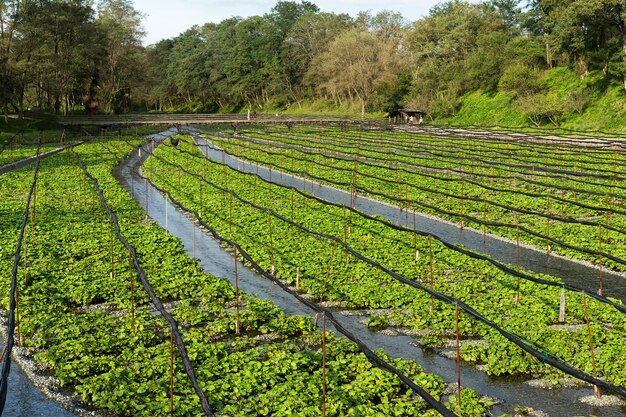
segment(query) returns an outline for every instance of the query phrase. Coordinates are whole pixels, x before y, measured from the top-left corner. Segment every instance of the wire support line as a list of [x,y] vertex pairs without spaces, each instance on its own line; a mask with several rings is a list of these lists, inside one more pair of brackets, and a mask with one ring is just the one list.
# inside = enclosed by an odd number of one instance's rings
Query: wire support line
[[[230,194],[242,203],[258,210],[267,212],[272,216],[306,233],[335,242],[352,255],[374,267],[398,281],[422,291],[439,300],[450,305],[458,304],[466,313],[475,319],[484,323],[501,334],[505,338],[542,362],[547,363],[573,377],[598,386],[626,397],[626,388],[620,387],[597,378],[582,371],[566,363],[559,358],[540,347],[536,348],[526,341],[520,336],[504,329],[482,315],[466,303],[456,298],[431,289],[415,281],[409,279],[362,254],[337,237],[308,228],[300,223],[294,222],[276,212],[272,209],[260,206],[243,198],[233,191],[222,187],[207,180],[201,176],[190,172],[178,164],[169,163],[178,168],[183,172],[204,182],[221,192]],[[163,159],[153,154],[156,159]]]

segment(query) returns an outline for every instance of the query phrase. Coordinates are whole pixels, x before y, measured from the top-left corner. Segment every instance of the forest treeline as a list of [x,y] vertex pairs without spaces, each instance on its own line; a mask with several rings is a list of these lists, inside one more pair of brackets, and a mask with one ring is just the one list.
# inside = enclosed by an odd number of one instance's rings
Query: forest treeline
[[[57,113],[73,112],[184,111],[238,111],[242,109],[287,109],[318,102],[334,106],[355,105],[362,110],[386,112],[402,107],[410,107],[436,117],[448,117],[458,112],[462,96],[471,91],[506,91],[516,109],[536,123],[556,122],[563,113],[581,112],[598,85],[626,85],[626,0],[486,0],[479,2],[447,0],[432,8],[426,16],[412,23],[393,11],[377,13],[362,12],[356,16],[323,12],[313,2],[280,0],[265,15],[246,18],[232,17],[221,22],[195,26],[176,37],[143,47],[142,14],[127,0],[55,0],[0,1],[0,103],[5,113],[33,110]],[[578,84],[559,95],[549,94],[543,74],[555,67],[567,67],[581,80],[595,73],[594,85]]]

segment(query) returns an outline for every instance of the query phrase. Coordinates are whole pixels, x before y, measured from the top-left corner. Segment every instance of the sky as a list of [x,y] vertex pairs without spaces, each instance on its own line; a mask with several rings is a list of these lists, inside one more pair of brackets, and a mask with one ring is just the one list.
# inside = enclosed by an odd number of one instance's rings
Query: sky
[[[237,16],[246,17],[268,13],[276,2],[272,1],[249,0],[134,0],[134,8],[145,14],[144,25],[146,36],[144,40],[145,45],[153,44],[162,39],[174,37],[195,25],[201,25],[208,22],[217,23],[230,17]],[[407,20],[414,21],[427,14],[431,7],[440,2],[439,0],[310,0],[324,12],[347,13],[354,17],[359,11],[369,10],[374,13],[384,10],[400,12]]]

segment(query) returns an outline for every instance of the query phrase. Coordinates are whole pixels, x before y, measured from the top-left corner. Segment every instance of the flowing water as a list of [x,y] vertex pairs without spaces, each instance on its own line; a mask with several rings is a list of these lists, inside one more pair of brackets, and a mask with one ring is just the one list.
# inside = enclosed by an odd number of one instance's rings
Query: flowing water
[[[190,219],[177,211],[158,191],[148,184],[136,172],[152,147],[151,144],[125,161],[115,174],[122,184],[144,208],[150,217],[171,233],[181,239],[187,253],[199,259],[205,271],[216,276],[228,279],[234,283],[234,268],[232,256],[221,247],[217,241],[194,225]],[[610,417],[625,416],[625,407],[592,407],[580,402],[578,398],[594,394],[591,388],[576,389],[566,388],[557,388],[549,390],[534,387],[513,378],[492,378],[472,365],[462,364],[462,385],[471,387],[481,394],[498,399],[503,402],[493,408],[493,414],[514,413],[516,406],[530,406],[556,417],[578,415],[594,415],[600,417]],[[389,336],[372,331],[362,324],[363,317],[335,314],[336,318],[351,332],[361,339],[372,349],[382,349],[392,356],[415,360],[427,370],[443,377],[446,382],[456,382],[456,363],[435,353],[419,349],[409,343],[417,341],[409,336]],[[270,281],[239,263],[238,267],[240,288],[248,293],[271,300],[289,314],[313,315],[311,311]],[[374,201],[360,199],[361,207],[379,207]],[[426,218],[433,232],[442,235],[432,219]],[[343,195],[338,190],[329,189],[327,195]],[[242,161],[230,160],[233,164],[241,169],[243,165]],[[277,181],[281,174],[273,171],[272,180]],[[209,156],[222,160],[222,156],[219,152]],[[302,186],[302,179],[290,179]],[[399,216],[398,211],[391,209],[390,213]],[[248,168],[256,171],[256,167],[246,164]],[[283,174],[283,180],[288,182],[288,176]],[[313,189],[325,189],[314,184]],[[311,185],[307,183],[307,191],[311,191]],[[450,225],[443,223],[447,231]],[[482,234],[479,241],[482,248]],[[501,245],[507,242],[497,241]],[[381,204],[385,209],[390,207]]]

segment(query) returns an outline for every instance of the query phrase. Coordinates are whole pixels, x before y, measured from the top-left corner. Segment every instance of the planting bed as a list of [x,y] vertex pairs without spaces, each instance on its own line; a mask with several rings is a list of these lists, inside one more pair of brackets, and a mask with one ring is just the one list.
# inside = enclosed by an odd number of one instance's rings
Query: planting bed
[[[584,291],[575,285],[459,247],[435,233],[419,230],[414,213],[418,211],[597,265],[599,278],[609,267],[624,271],[626,217],[623,155],[610,149],[583,150],[565,143],[557,148],[535,144],[460,137],[449,133],[403,132],[289,125],[253,128],[233,134],[229,130],[177,135],[178,147],[161,138],[140,150],[145,162],[137,174],[144,184],[147,210],[150,185],[222,243],[236,265],[237,258],[292,295],[316,317],[289,316],[273,303],[245,293],[225,279],[203,272],[199,260],[186,256],[182,243],[157,225],[111,174],[144,140],[137,137],[100,137],[0,177],[0,272],[16,280],[1,285],[2,309],[14,315],[16,343],[34,360],[42,373],[54,376],[60,389],[78,395],[88,409],[111,415],[330,415],[340,416],[437,415],[482,416],[493,402],[464,387],[460,400],[440,376],[426,373],[418,363],[371,351],[361,340],[346,330],[332,313],[361,315],[370,329],[416,336],[420,348],[436,351],[502,378],[543,379],[546,386],[581,385],[587,395],[591,383],[616,404],[607,415],[619,415],[626,393],[626,310],[620,300]],[[322,182],[351,193],[350,205],[327,200],[271,180],[290,173],[311,186]],[[365,195],[396,207],[406,219],[403,225],[356,210],[354,202]],[[222,163],[228,155],[271,169],[269,178]]]

